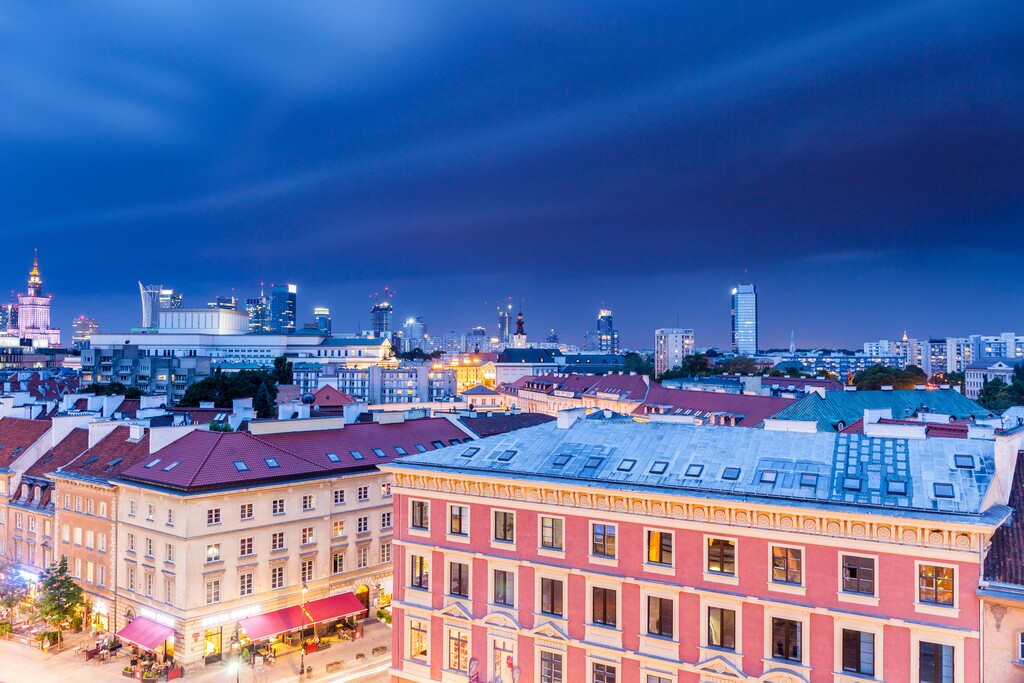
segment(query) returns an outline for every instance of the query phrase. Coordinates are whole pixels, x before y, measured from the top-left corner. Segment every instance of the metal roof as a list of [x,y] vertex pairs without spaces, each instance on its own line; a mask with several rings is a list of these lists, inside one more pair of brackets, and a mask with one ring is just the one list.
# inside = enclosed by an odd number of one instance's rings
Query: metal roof
[[916,414],[924,406],[928,412],[950,415],[957,419],[967,419],[971,417],[988,417],[992,412],[954,390],[926,390],[857,391],[826,391],[824,399],[816,393],[810,394],[778,412],[772,417],[782,420],[813,421],[817,423],[819,431],[836,431],[839,422],[849,425],[863,417],[865,409],[892,408],[892,418],[899,419]]
[[[635,490],[653,489],[679,495],[720,498],[747,496],[810,507],[873,508],[876,514],[933,513],[940,515],[979,515],[994,472],[994,441],[931,438],[919,440],[868,437],[856,434],[778,432],[653,422],[641,424],[628,418],[596,419],[586,418],[564,430],[551,423],[397,460],[396,469],[445,468],[479,476],[548,480],[554,483],[614,487]],[[957,454],[973,456],[974,468],[967,469],[955,466]],[[937,496],[936,484],[952,484],[952,497]]]

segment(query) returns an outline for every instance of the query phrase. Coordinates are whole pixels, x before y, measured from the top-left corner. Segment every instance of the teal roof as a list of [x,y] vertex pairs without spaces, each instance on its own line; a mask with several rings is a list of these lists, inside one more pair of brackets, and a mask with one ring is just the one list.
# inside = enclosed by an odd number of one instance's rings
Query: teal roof
[[773,419],[816,422],[818,431],[829,432],[837,431],[838,422],[843,422],[846,427],[864,417],[864,410],[891,408],[893,419],[901,419],[918,414],[923,406],[929,412],[950,415],[958,420],[989,417],[993,413],[954,390],[944,390],[843,391],[825,391],[825,399],[816,393],[810,394],[778,412]]
[[380,346],[387,340],[383,338],[346,338],[332,337],[324,340],[320,345],[323,346]]

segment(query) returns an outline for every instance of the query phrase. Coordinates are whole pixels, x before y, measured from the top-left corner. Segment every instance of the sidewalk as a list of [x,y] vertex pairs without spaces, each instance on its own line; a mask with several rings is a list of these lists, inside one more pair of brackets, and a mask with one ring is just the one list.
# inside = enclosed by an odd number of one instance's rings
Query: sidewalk
[[[87,634],[65,634],[66,647],[62,652],[47,654],[15,643],[0,641],[0,683],[33,683],[66,682],[85,679],[90,683],[127,683],[131,680],[120,674],[128,659],[122,656],[106,662],[86,662],[83,655],[76,653],[76,648],[88,639]],[[367,683],[385,682],[390,680],[385,671],[391,660],[391,628],[377,621],[366,621],[364,625],[364,637],[358,641],[333,642],[329,648],[305,656],[304,666],[312,668],[312,675],[300,680],[321,683],[336,681]],[[295,683],[299,681],[300,653],[296,651],[278,657],[275,667],[253,668],[245,664],[238,672],[239,683]],[[187,683],[233,683],[234,675],[225,663],[214,663],[199,671],[187,674],[183,680]],[[327,663],[343,661],[344,665],[328,673],[326,669]],[[388,647],[384,654],[372,655],[373,648]]]

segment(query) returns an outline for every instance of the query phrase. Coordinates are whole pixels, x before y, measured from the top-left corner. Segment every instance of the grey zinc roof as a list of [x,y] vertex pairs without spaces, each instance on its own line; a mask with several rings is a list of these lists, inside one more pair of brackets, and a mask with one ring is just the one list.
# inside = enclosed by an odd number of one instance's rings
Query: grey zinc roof
[[[398,460],[397,469],[446,468],[482,476],[544,480],[559,483],[603,485],[637,491],[655,489],[690,496],[720,498],[738,495],[787,501],[798,506],[853,508],[873,508],[877,514],[930,513],[942,516],[978,515],[994,473],[994,445],[992,441],[934,438],[915,440],[870,437],[854,434],[780,432],[653,422],[643,424],[624,417],[604,420],[583,419],[568,429],[559,429],[554,422]],[[935,484],[952,484],[952,497],[937,497]],[[970,455],[974,469],[957,467],[955,455]],[[774,483],[767,481],[766,471],[775,472]]]

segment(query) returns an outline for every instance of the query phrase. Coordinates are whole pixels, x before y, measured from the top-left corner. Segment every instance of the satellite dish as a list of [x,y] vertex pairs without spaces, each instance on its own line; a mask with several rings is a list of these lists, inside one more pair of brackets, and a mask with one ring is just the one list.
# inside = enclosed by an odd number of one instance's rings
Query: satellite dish
[[307,393],[302,395],[301,399],[302,403],[309,405],[313,404],[315,401],[315,397],[312,393]]

